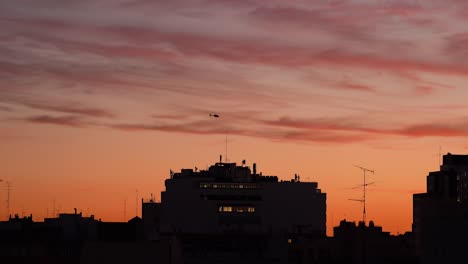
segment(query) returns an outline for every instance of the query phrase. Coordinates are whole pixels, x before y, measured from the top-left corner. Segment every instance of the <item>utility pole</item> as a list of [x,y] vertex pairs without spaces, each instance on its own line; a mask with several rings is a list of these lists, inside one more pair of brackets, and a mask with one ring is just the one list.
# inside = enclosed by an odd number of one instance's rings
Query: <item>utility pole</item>
[[357,167],[363,171],[363,184],[360,186],[354,188],[358,188],[362,187],[363,189],[363,194],[362,199],[349,199],[351,200],[361,202],[363,205],[363,211],[362,220],[365,225],[366,221],[366,187],[369,185],[373,184],[375,182],[367,183],[366,180],[366,172],[370,172],[373,174],[374,174],[374,170],[369,169],[359,166],[355,165],[353,166]]

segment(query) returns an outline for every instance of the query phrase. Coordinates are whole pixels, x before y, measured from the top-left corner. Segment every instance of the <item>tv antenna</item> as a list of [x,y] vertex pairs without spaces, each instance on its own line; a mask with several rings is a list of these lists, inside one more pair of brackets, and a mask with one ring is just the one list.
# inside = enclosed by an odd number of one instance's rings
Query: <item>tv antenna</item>
[[439,152],[438,154],[439,158],[438,156],[439,164],[439,169],[442,164],[442,152],[440,144],[439,146]]
[[366,187],[375,183],[375,182],[366,183],[366,172],[370,172],[373,174],[375,173],[374,170],[368,169],[360,166],[354,165],[356,167],[362,170],[363,172],[363,184],[359,186],[353,188],[353,189],[358,188],[362,188],[363,190],[363,194],[362,199],[349,199],[349,200],[361,202],[363,205],[363,207],[362,220],[365,225],[366,221]]
[[137,218],[138,216],[138,189],[136,189],[136,201],[135,205],[136,203],[135,210],[135,214]]
[[6,201],[7,209],[7,214],[10,215],[10,205],[11,201],[10,196],[10,192],[12,191],[11,182],[7,181],[5,182],[6,186],[5,190],[7,191],[7,197]]

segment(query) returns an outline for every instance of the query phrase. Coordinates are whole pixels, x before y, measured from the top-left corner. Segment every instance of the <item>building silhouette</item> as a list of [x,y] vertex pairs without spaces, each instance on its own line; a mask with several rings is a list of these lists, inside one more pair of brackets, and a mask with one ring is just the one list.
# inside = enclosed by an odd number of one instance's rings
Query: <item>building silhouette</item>
[[[444,157],[444,164],[439,172],[430,172],[428,178],[428,194],[415,194],[414,235],[411,231],[395,237],[370,221],[369,225],[342,220],[338,226],[333,228],[333,236],[326,236],[326,194],[319,189],[317,182],[303,182],[297,173],[291,180],[279,180],[277,176],[266,176],[258,172],[255,162],[251,168],[243,161],[241,165],[220,160],[205,170],[181,169],[179,173],[171,171],[161,195],[161,202],[157,202],[152,196],[149,200],[142,199],[142,218],[137,216],[126,222],[104,222],[92,216],[86,217],[75,209],[73,213],[65,213],[34,223],[32,215],[20,218],[17,214],[0,224],[0,259],[6,263],[74,263],[79,264],[102,263],[169,263],[174,264],[205,263],[274,263],[297,264],[326,263],[330,264],[419,263],[413,245],[417,245],[419,257],[427,263],[445,262],[441,260],[451,260],[446,254],[462,248],[463,244],[456,244],[447,231],[459,232],[457,239],[466,234],[464,229],[466,197],[462,177],[466,175],[464,158]],[[437,246],[445,251],[431,251]]]
[[411,232],[407,232],[401,235],[392,235],[388,232],[383,231],[382,227],[375,225],[373,221],[369,221],[368,225],[361,221],[357,223],[342,220],[339,226],[334,227],[333,247],[334,253],[335,263],[365,263],[369,264],[402,263],[417,263],[413,248],[413,238]]
[[205,170],[195,171],[191,169],[182,169],[178,174],[171,171],[170,178],[165,181],[166,188],[161,194],[160,217],[155,217],[154,213],[159,206],[152,203],[143,203],[143,222],[146,227],[159,222],[160,236],[170,238],[174,254],[180,256],[179,263],[286,263],[288,258],[287,249],[292,236],[301,236],[310,239],[323,239],[326,235],[326,194],[319,189],[317,182],[302,182],[299,175],[288,181],[279,181],[277,176],[265,176],[258,172],[254,162],[252,170],[243,162],[240,167],[235,163],[222,162],[222,156],[219,161]]
[[0,222],[0,263],[52,263],[70,264],[111,263],[155,263],[170,263],[169,240],[149,241],[144,238],[143,231],[142,219],[135,217],[126,222],[103,222],[94,218],[94,216],[85,217],[75,209],[75,213],[64,213],[52,218],[47,218],[42,222],[34,222],[32,215],[21,218],[17,215],[10,217],[8,221]]
[[142,217],[143,231],[145,239],[150,240],[158,240],[159,238],[160,229],[161,207],[161,203],[156,202],[152,196],[149,200],[142,199]]
[[423,264],[430,263],[454,263],[461,259],[465,258],[465,244],[461,241],[465,241],[468,234],[468,199],[467,188],[468,176],[468,155],[456,155],[449,153],[443,156],[443,161],[439,171],[428,172],[427,181],[427,193],[413,194],[413,230],[415,241],[415,249],[417,255]]
[[175,173],[165,181],[166,190],[161,193],[162,214],[161,219],[161,232],[198,233],[255,232],[280,231],[291,232],[295,229],[300,228],[302,232],[324,236],[326,232],[326,194],[319,189],[317,182],[301,182],[297,175],[291,181],[278,181],[277,176],[264,176],[256,172],[256,164],[253,164],[253,173],[248,166],[238,166],[234,163],[226,163],[220,162],[213,165],[209,169],[195,172],[191,169],[182,169],[180,173]]

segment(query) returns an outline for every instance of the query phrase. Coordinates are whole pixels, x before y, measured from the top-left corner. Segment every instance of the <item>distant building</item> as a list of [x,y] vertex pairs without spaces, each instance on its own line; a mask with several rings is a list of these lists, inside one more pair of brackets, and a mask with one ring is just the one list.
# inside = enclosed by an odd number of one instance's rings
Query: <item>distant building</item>
[[[144,236],[144,232],[142,223],[142,219],[137,216],[131,219],[127,222],[104,222],[100,221],[98,224],[98,240],[102,242],[119,242],[140,241],[145,240]],[[94,239],[90,241],[95,241]]]
[[339,226],[334,227],[333,248],[334,263],[363,263],[372,264],[409,263],[413,264],[417,263],[414,255],[412,234],[408,232],[402,235],[393,236],[388,232],[383,231],[381,226],[376,226],[372,220],[368,225],[361,221],[356,226],[356,223],[342,220]]
[[155,263],[160,264],[167,264],[171,263],[170,254],[170,245],[167,240],[161,240],[159,241],[95,241],[87,243],[83,246],[79,260],[79,264],[101,264],[106,263],[119,264],[123,263],[128,264],[151,264]]
[[93,216],[85,217],[75,209],[75,213],[64,213],[55,218],[47,218],[42,222],[34,222],[32,216],[21,218],[17,215],[4,222],[0,222],[0,255],[1,263],[65,263],[69,264],[106,263],[134,263],[154,263],[155,259],[160,263],[170,263],[169,240],[151,241],[146,241],[143,235],[142,219],[138,217],[133,218],[127,222],[104,222],[97,220]]
[[94,214],[88,217],[84,217],[81,212],[78,214],[76,208],[74,213],[65,213],[59,214],[57,218],[44,218],[44,225],[50,227],[55,227],[60,228],[61,234],[61,239],[65,241],[77,241],[98,240],[98,220],[94,219]]
[[427,193],[413,194],[413,229],[416,253],[423,264],[436,263],[453,263],[457,260],[465,257],[465,244],[459,241],[465,241],[468,234],[468,196],[467,192],[468,174],[468,155],[456,155],[449,153],[443,156],[443,163],[440,167],[440,171],[429,172],[427,179]]
[[401,235],[392,235],[388,232],[383,231],[381,226],[376,226],[372,220],[367,226],[363,221],[358,223],[342,220],[339,225],[333,228],[334,236],[316,240],[310,240],[299,237],[292,237],[289,244],[288,263],[303,264],[308,264],[312,263],[319,264],[365,264],[414,264],[418,263],[413,250],[413,241],[411,231]]
[[156,202],[152,196],[149,200],[142,199],[142,218],[144,235],[147,240],[158,240],[159,238],[160,229],[161,207],[161,203]]
[[6,222],[0,222],[0,258],[5,260],[5,263],[35,263],[39,261],[46,263],[78,263],[81,252],[81,248],[84,242],[97,239],[97,221],[92,217],[84,218],[76,212],[72,214],[60,214],[58,218],[46,218],[44,222],[33,222],[32,215],[29,217],[19,218],[18,215]]
[[[166,190],[161,193],[161,208],[160,229],[161,235],[174,237],[180,247],[181,254],[193,263],[202,263],[208,258],[215,262],[216,257],[235,262],[244,262],[248,259],[255,263],[262,261],[270,263],[283,262],[287,255],[288,240],[291,234],[319,238],[326,237],[326,194],[319,189],[317,182],[302,182],[299,175],[288,181],[279,181],[277,176],[264,176],[258,172],[254,162],[252,170],[244,164],[238,166],[234,163],[221,162],[221,157],[219,162],[211,166],[207,170],[195,171],[191,169],[183,169],[178,173],[171,172],[170,178],[165,181]],[[243,259],[234,258],[243,255],[247,256]]]

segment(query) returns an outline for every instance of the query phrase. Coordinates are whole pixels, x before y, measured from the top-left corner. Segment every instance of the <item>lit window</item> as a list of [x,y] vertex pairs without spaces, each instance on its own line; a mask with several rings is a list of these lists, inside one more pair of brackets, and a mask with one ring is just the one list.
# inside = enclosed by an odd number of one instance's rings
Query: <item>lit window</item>
[[232,206],[219,206],[218,209],[219,212],[232,212],[232,208],[233,210]]
[[233,213],[231,212],[238,213],[254,213],[255,211],[255,207],[251,206],[218,206],[218,212],[226,212]]
[[292,244],[292,239],[290,238],[287,240],[288,244]]
[[202,189],[257,189],[261,188],[261,186],[257,184],[241,183],[243,184],[227,183],[214,183],[216,184],[210,183],[200,183],[199,187]]

